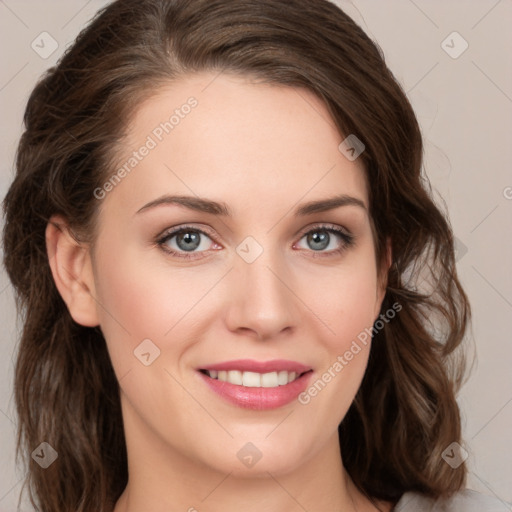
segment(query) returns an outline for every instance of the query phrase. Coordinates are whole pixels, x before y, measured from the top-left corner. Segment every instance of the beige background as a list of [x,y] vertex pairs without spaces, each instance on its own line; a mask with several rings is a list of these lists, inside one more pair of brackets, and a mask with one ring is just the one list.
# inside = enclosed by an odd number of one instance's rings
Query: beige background
[[[470,470],[469,487],[501,498],[504,511],[512,509],[512,374],[509,366],[512,360],[512,337],[509,330],[512,317],[512,129],[512,71],[510,50],[512,46],[512,0],[338,0],[338,4],[352,16],[383,49],[388,64],[404,87],[417,113],[425,139],[425,165],[433,186],[446,201],[454,231],[459,241],[458,268],[474,310],[473,339],[479,362],[459,399],[463,412],[465,442]],[[99,0],[0,0],[0,27],[2,66],[0,70],[1,136],[0,193],[3,197],[12,178],[14,153],[20,133],[25,102],[39,75],[54,63],[88,20],[106,2]],[[14,457],[15,414],[12,397],[13,364],[16,346],[16,326],[12,289],[2,268],[0,276],[1,355],[0,362],[0,512],[15,511],[23,470],[15,468]],[[59,43],[56,52],[44,59],[30,47],[45,30]],[[469,47],[455,59],[444,50],[456,56],[465,46]],[[22,510],[33,510],[26,504]]]

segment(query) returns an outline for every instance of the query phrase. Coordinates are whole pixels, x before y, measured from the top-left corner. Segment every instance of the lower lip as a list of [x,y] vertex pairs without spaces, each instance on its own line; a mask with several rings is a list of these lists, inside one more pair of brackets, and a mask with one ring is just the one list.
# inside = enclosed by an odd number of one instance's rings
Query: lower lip
[[278,408],[286,405],[296,399],[299,394],[305,390],[313,372],[309,371],[292,382],[285,385],[271,388],[259,387],[248,387],[237,385],[211,378],[202,372],[198,372],[206,384],[215,392],[229,402],[239,407],[254,410],[266,410]]

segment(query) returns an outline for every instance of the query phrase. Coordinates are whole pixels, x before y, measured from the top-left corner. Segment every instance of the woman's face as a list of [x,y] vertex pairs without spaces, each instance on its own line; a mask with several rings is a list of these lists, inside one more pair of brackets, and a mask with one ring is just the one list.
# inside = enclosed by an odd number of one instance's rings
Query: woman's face
[[[351,162],[338,147],[342,141],[323,103],[305,90],[251,83],[242,77],[203,73],[173,83],[142,105],[134,115],[118,164],[125,169],[97,192],[100,209],[98,232],[92,260],[97,318],[105,337],[121,391],[125,431],[130,459],[161,468],[167,459],[228,473],[253,476],[257,473],[283,474],[337,447],[337,428],[354,398],[366,368],[369,350],[357,337],[371,326],[379,314],[383,293],[378,284],[364,170],[359,158]],[[323,203],[343,196],[354,198],[345,203]],[[172,196],[188,198],[174,203]],[[186,226],[181,235],[171,233]],[[199,370],[211,369],[210,377]]]

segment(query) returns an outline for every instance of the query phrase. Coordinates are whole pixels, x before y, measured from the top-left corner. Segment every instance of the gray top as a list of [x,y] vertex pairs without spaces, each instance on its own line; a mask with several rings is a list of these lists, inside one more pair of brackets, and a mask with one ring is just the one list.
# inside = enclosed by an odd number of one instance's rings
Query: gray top
[[432,499],[415,492],[406,492],[399,501],[392,512],[506,512],[511,510],[510,506],[496,498],[485,495],[472,490],[465,490],[454,494],[451,498],[445,499]]

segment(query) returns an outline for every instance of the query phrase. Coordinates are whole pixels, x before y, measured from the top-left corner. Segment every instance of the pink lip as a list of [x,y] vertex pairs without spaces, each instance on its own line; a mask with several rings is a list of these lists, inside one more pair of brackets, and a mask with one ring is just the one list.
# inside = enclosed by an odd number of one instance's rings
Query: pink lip
[[245,359],[243,360],[233,360],[202,367],[197,369],[224,371],[234,370],[255,372],[258,373],[266,373],[284,371],[302,373],[309,371],[311,368],[300,363],[287,360],[273,360],[265,362],[261,362],[253,360]]
[[275,388],[252,388],[221,381],[211,378],[205,374],[198,372],[199,375],[210,388],[212,390],[229,402],[241,408],[256,410],[266,410],[281,407],[291,402],[296,399],[298,395],[306,389],[311,378],[313,372],[308,372],[287,385],[279,386]]
[[277,360],[265,362],[259,362],[251,360],[235,360],[207,366],[200,369],[207,370],[228,370],[251,371],[259,373],[266,373],[284,371],[295,372],[299,374],[305,373],[291,383],[273,388],[257,387],[252,388],[237,385],[211,378],[203,372],[198,371],[198,374],[209,387],[213,391],[232,404],[242,408],[256,410],[266,410],[281,407],[295,400],[298,395],[306,389],[313,373],[309,367],[293,361]]

